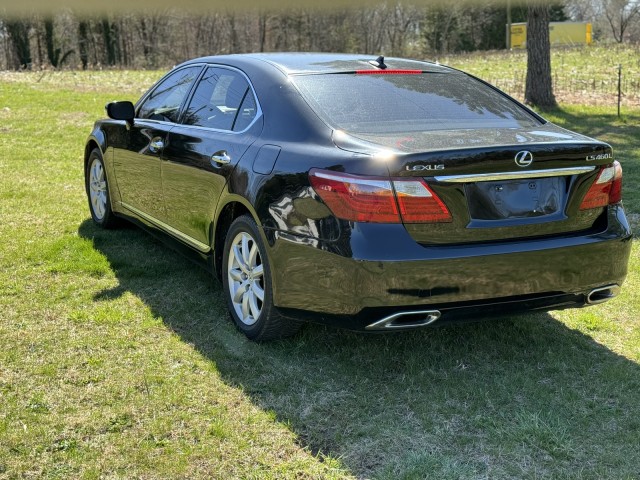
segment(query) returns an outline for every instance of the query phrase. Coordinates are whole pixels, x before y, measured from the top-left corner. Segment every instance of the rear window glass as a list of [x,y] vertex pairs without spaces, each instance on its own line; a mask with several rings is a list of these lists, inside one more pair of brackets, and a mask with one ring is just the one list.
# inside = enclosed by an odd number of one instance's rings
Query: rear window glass
[[478,81],[463,74],[431,73],[417,74],[387,74],[381,75],[331,74],[294,76],[293,80],[309,104],[329,125],[352,133],[382,133],[481,128],[517,128],[537,126],[541,123],[515,103]]

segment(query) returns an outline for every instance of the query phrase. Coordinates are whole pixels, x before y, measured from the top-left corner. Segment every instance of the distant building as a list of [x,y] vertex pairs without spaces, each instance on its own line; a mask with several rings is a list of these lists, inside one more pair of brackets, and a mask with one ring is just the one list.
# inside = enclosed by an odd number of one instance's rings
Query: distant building
[[[592,27],[591,23],[583,22],[550,22],[550,40],[551,46],[570,45],[590,45],[592,42]],[[527,23],[513,23],[511,26],[511,48],[516,49],[522,49],[526,48],[526,37]]]

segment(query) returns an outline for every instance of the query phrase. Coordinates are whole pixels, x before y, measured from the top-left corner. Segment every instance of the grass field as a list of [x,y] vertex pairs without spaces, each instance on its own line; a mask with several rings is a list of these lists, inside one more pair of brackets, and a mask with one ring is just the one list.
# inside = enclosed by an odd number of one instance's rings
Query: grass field
[[[255,345],[236,332],[226,314],[220,286],[204,272],[135,227],[101,232],[90,223],[83,187],[81,158],[85,137],[108,99],[136,99],[142,89],[158,76],[157,72],[0,74],[0,479],[197,478],[241,479],[320,478],[449,479],[467,478],[640,479],[640,249],[635,241],[629,276],[619,299],[588,309],[500,318],[492,322],[382,336],[363,335],[312,325],[292,340]],[[559,124],[611,142],[624,167],[624,203],[634,219],[640,214],[640,109],[628,109],[620,120],[609,107],[566,106],[546,115]]]
[[[640,46],[612,44],[577,48],[555,48],[551,50],[552,80],[555,94],[560,102],[590,105],[598,104],[615,108],[617,104],[618,67],[621,67],[622,107],[640,108]],[[484,52],[477,52],[465,55],[445,56],[439,60],[443,63],[469,72],[495,85],[519,99],[524,97],[527,55],[525,50],[515,50],[511,52],[499,51],[488,54]]]

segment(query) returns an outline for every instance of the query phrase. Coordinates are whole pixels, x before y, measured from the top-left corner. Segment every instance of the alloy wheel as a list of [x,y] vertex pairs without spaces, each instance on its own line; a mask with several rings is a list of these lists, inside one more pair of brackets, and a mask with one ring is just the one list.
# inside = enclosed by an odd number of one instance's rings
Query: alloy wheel
[[96,158],[91,162],[89,173],[89,192],[90,200],[93,212],[97,220],[102,220],[105,216],[107,205],[107,189],[104,168],[102,162]]
[[246,232],[239,232],[231,242],[228,258],[228,278],[229,292],[235,312],[242,323],[249,326],[255,324],[261,313],[264,300],[264,269],[258,245],[252,236]]

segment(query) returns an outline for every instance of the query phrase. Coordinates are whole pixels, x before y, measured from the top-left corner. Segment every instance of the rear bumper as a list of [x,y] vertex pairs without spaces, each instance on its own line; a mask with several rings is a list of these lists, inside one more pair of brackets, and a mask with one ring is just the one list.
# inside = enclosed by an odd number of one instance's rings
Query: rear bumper
[[[588,306],[587,293],[571,294],[544,293],[535,295],[527,295],[470,301],[406,307],[367,307],[353,315],[325,313],[286,308],[279,308],[280,312],[286,316],[353,330],[384,331],[418,328],[430,325],[438,325],[475,321],[507,314],[538,311],[558,310]],[[398,319],[389,324],[384,321],[394,317]]]
[[514,310],[553,309],[585,305],[587,293],[596,288],[608,285],[622,285],[627,273],[627,266],[631,248],[631,233],[621,205],[608,208],[607,230],[597,233],[521,241],[451,246],[423,246],[414,242],[402,225],[354,224],[336,243],[275,232],[267,233],[274,278],[274,303],[285,314],[297,315],[303,311],[318,319],[346,327],[360,328],[382,317],[404,309],[419,310],[435,309],[442,312],[441,320]]

